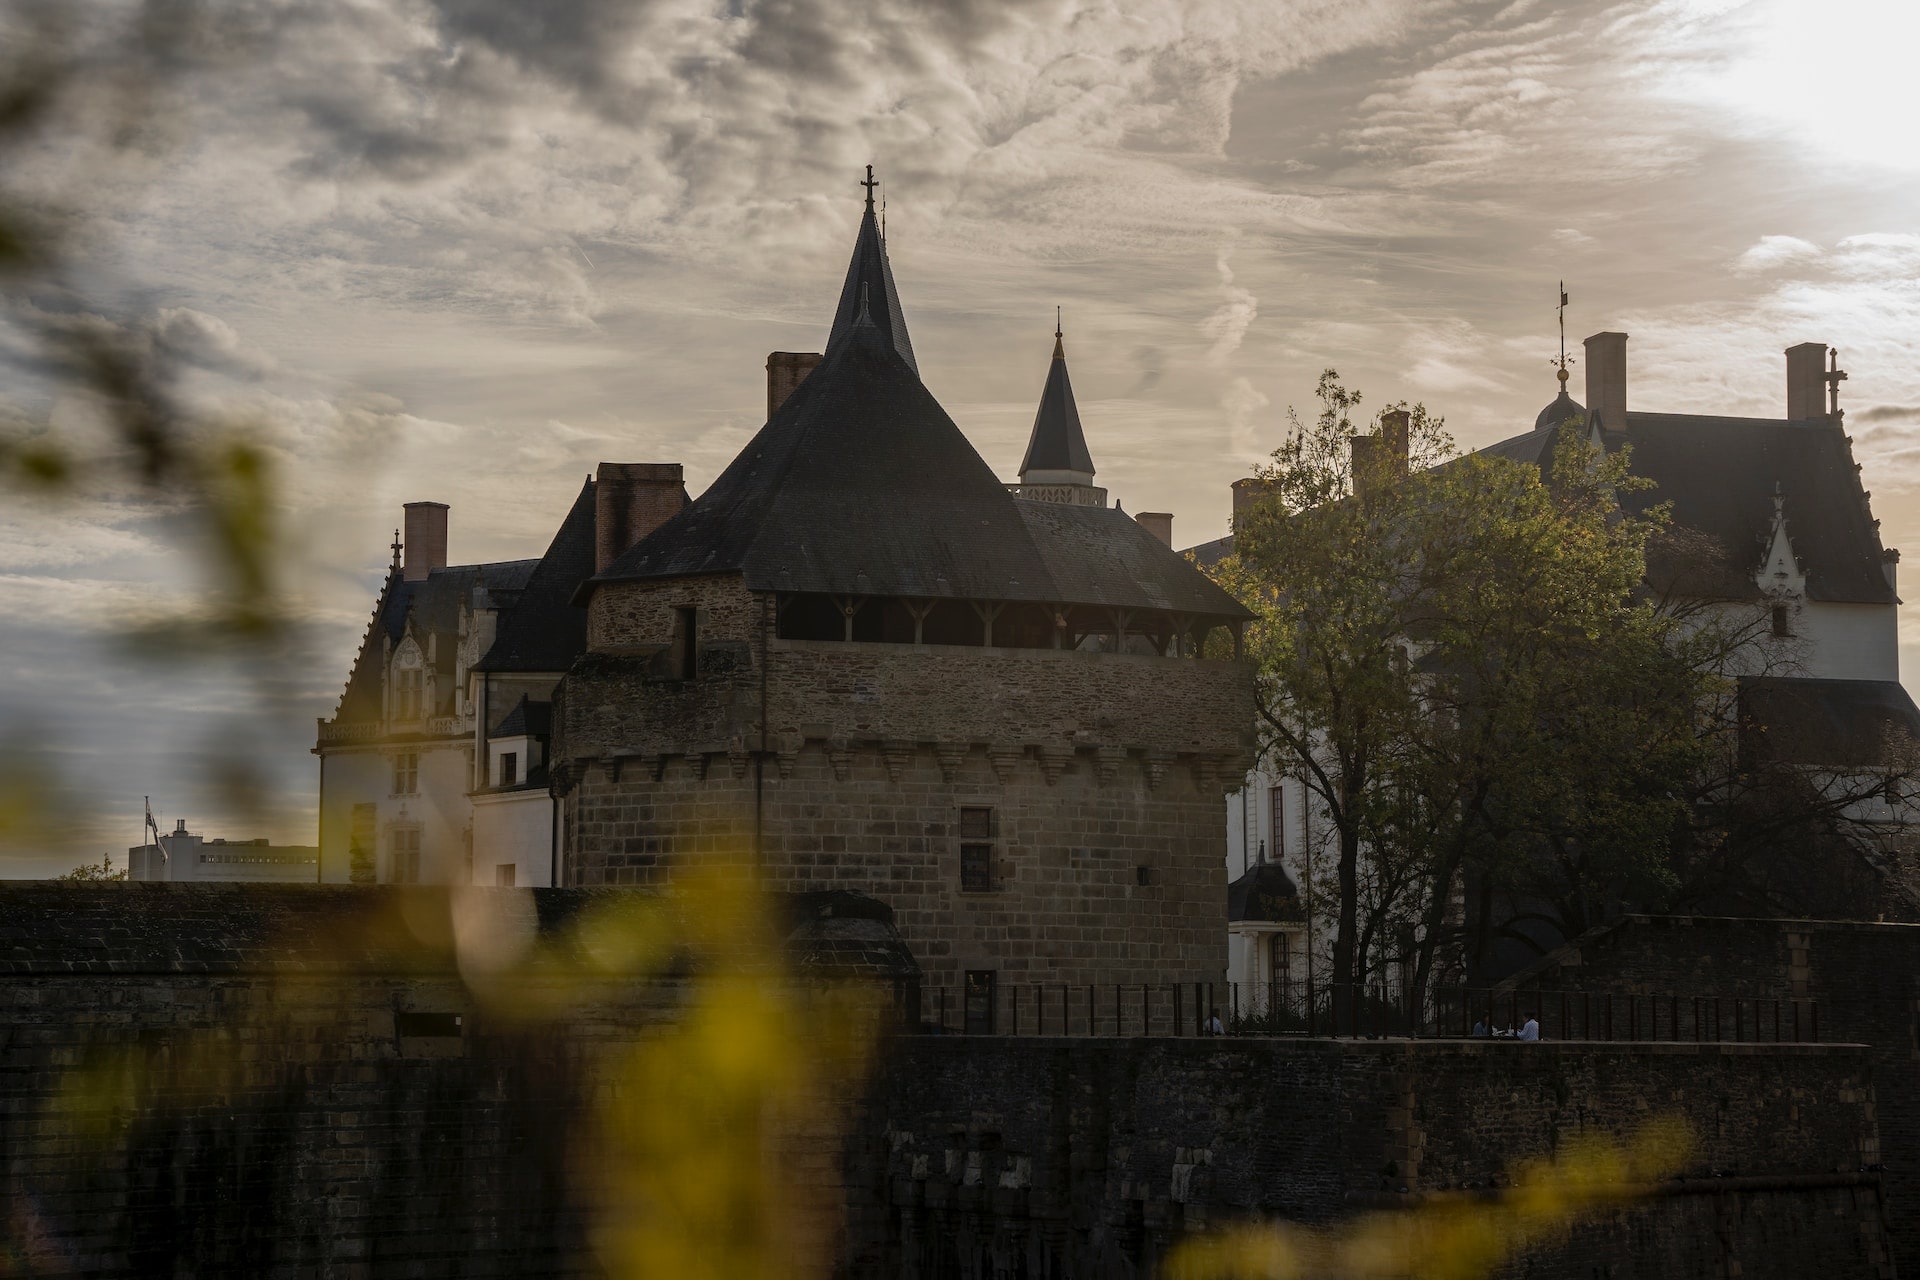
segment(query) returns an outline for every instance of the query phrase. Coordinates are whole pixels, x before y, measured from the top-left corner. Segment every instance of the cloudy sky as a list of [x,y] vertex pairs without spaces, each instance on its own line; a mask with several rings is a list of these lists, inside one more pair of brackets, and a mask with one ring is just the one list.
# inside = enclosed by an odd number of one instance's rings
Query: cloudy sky
[[[1910,134],[1906,57],[1920,42],[1920,12],[1901,0],[1660,0],[1452,3],[1435,0],[447,0],[237,0],[218,9],[227,56],[176,86],[166,147],[97,181],[87,265],[121,317],[194,365],[186,391],[214,416],[256,424],[282,467],[308,657],[262,674],[214,661],[154,663],[129,652],[127,621],[193,589],[167,513],[108,488],[62,506],[8,497],[0,508],[0,746],[51,759],[76,800],[58,843],[8,855],[6,874],[40,874],[137,840],[141,797],[209,835],[313,840],[312,717],[329,714],[370,608],[402,501],[447,501],[455,561],[536,556],[597,460],[681,461],[697,493],[761,423],[766,352],[820,348],[859,212],[859,167],[871,161],[885,184],[891,254],[924,378],[990,463],[1013,478],[1046,369],[1056,304],[1099,477],[1130,510],[1172,510],[1182,546],[1225,533],[1229,484],[1266,453],[1328,365],[1378,401],[1424,400],[1468,447],[1514,435],[1552,395],[1555,281],[1570,289],[1569,335],[1627,330],[1634,408],[1782,415],[1786,345],[1825,340],[1852,373],[1842,400],[1888,544],[1920,547],[1920,146]],[[65,397],[23,377],[0,383],[0,412],[32,422],[79,417]],[[210,748],[271,780],[263,811],[242,813],[205,756]],[[90,15],[109,29],[126,5],[98,0]],[[53,145],[37,159],[54,176],[70,158]]]

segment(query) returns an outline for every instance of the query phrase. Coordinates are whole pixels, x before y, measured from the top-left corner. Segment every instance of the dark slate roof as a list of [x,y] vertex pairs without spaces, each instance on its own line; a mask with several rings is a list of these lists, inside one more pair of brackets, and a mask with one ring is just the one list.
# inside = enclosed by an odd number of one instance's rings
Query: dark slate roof
[[[1658,548],[1649,557],[1649,574],[1656,586],[1691,577],[1686,593],[1733,598],[1758,598],[1753,574],[1760,565],[1772,525],[1776,485],[1783,492],[1788,534],[1808,576],[1808,596],[1821,601],[1888,604],[1896,599],[1884,573],[1878,527],[1869,512],[1847,436],[1832,419],[1785,420],[1629,412],[1626,430],[1603,433],[1609,451],[1632,445],[1631,470],[1655,482],[1652,489],[1625,496],[1629,509],[1671,501],[1675,529],[1699,535],[1717,555],[1717,564],[1703,571],[1691,549],[1685,564]],[[1479,451],[1544,467],[1550,462],[1556,432],[1541,429],[1503,441]],[[1669,539],[1668,547],[1688,544]]]
[[1224,537],[1200,544],[1182,551],[1181,555],[1193,557],[1194,562],[1202,568],[1211,568],[1234,552],[1234,536],[1230,534]]
[[532,702],[527,695],[523,695],[514,706],[488,734],[489,738],[502,738],[526,736],[535,737],[549,736],[551,729],[551,702]]
[[832,342],[823,359],[705,493],[610,565],[594,582],[740,572],[751,590],[910,597],[1105,604],[1243,617],[1245,611],[1190,565],[1120,513],[1016,502],[877,324],[858,321]]
[[1739,697],[1742,750],[1750,763],[1780,762],[1831,767],[1854,768],[1891,764],[1890,755],[1920,741],[1920,710],[1904,687],[1896,681],[1840,680],[1805,678],[1749,677],[1740,680]]
[[576,591],[594,572],[596,534],[594,480],[588,478],[543,557],[536,564],[511,608],[502,613],[494,643],[474,670],[501,672],[564,672],[586,647],[586,609],[572,603]]
[[917,379],[918,371],[890,266],[870,199],[859,227],[857,241],[833,321],[826,354],[831,355],[836,344],[843,342],[854,326],[864,305],[885,346],[898,354]]
[[1277,862],[1258,862],[1228,886],[1229,921],[1268,922],[1291,922],[1304,920],[1297,887],[1283,866]]
[[1226,617],[1251,616],[1233,597],[1121,510],[1017,499],[1016,506],[1061,593],[1049,598],[1073,602]]
[[1093,474],[1095,470],[1084,435],[1069,379],[1061,335],[1056,331],[1056,343],[1052,360],[1035,418],[1028,447],[1020,468],[1023,477],[1029,472],[1051,470]]
[[[484,586],[496,604],[516,600],[539,561],[524,560],[435,568],[424,581],[405,582],[396,571],[390,572],[376,610],[375,619],[363,642],[334,717],[339,722],[375,720],[381,716],[382,637],[396,645],[411,625],[423,650],[429,635],[437,635],[435,672],[450,679],[456,666],[461,604],[469,601],[476,586]],[[443,714],[447,707],[435,706],[433,714]],[[451,698],[451,684],[446,684],[447,699]]]
[[1585,409],[1569,395],[1563,384],[1556,398],[1540,411],[1535,420],[1535,431],[1541,431],[1556,427],[1575,416],[1585,414]]

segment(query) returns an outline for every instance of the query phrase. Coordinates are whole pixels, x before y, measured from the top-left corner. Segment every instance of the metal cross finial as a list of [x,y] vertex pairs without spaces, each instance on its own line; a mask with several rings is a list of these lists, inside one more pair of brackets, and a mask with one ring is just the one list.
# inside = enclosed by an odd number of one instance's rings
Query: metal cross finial
[[866,179],[861,184],[866,190],[866,196],[865,200],[867,212],[871,213],[874,209],[874,189],[879,185],[873,176],[873,166],[870,164],[866,166]]
[[1839,383],[1848,379],[1848,374],[1838,368],[1837,357],[1837,349],[1829,349],[1830,361],[1828,372],[1823,375],[1823,379],[1828,385],[1830,400],[1830,415],[1839,416],[1838,397]]
[[394,532],[394,540],[391,546],[393,557],[392,563],[394,568],[399,568],[401,561],[402,543],[400,537],[400,531],[397,527]]

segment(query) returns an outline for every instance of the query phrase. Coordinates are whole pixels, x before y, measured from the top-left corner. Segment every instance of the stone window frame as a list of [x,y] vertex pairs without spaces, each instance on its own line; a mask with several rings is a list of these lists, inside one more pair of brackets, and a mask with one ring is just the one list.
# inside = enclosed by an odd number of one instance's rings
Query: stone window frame
[[421,753],[416,750],[399,750],[392,755],[392,796],[415,796],[419,794],[419,770]]
[[392,660],[389,711],[390,719],[397,723],[416,723],[429,717],[430,711],[428,705],[425,657],[410,637],[396,651]]
[[[959,806],[955,827],[955,847],[958,860],[960,892],[967,894],[989,894],[999,890],[1001,878],[997,873],[996,862],[998,847],[998,811],[994,806],[986,804],[964,804]],[[977,825],[970,825],[970,815],[980,815]]]
[[389,856],[388,860],[389,882],[396,884],[421,884],[422,843],[422,826],[418,823],[397,823],[390,826],[388,834]]

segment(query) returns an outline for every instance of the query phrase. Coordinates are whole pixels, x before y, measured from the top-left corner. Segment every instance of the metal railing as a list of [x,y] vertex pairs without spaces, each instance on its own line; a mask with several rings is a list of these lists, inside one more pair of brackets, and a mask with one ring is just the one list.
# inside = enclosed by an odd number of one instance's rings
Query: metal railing
[[1697,994],[1599,991],[1518,991],[1500,988],[1444,987],[1414,1001],[1388,985],[1297,983],[1225,983],[1190,982],[1134,984],[990,983],[968,986],[914,985],[902,992],[906,1022],[923,1033],[1016,1036],[1273,1036],[1436,1039],[1521,1038],[1530,1020],[1539,1039],[1583,1041],[1805,1043],[1820,1041],[1820,1010],[1815,1000]]

